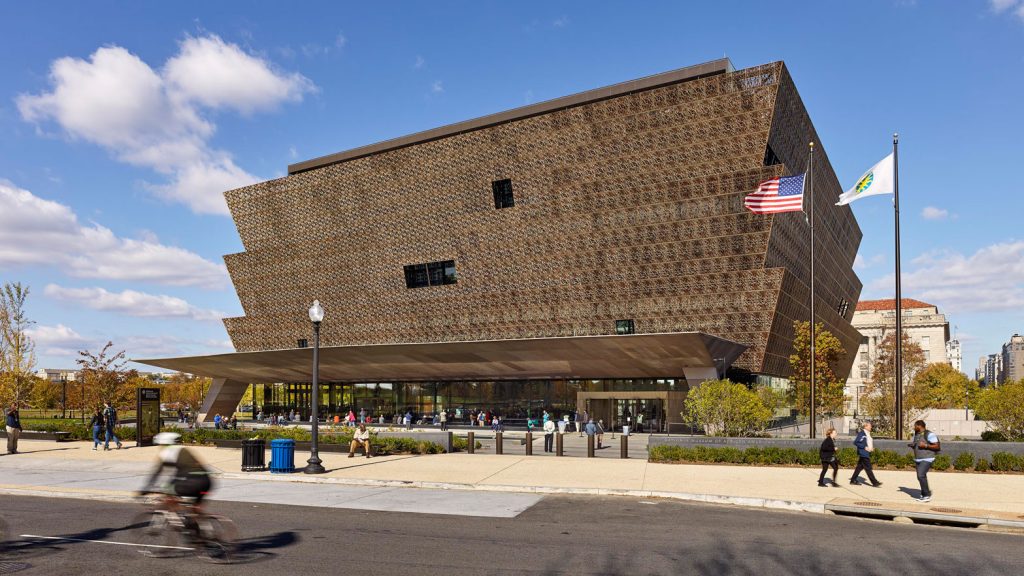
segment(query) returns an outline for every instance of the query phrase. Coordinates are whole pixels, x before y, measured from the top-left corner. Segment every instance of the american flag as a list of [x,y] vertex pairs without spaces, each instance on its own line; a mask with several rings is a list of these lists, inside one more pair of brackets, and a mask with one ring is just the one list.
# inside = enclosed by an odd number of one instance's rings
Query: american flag
[[744,206],[753,213],[764,214],[799,211],[803,210],[803,194],[805,173],[792,176],[775,178],[760,183],[756,191],[746,196],[744,202]]

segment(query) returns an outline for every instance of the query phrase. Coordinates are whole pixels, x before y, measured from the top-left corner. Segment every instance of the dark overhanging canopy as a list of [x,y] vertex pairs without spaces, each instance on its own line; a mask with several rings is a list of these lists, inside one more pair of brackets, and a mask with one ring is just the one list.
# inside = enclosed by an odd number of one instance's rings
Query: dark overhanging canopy
[[[679,377],[690,371],[712,368],[724,370],[746,350],[746,345],[698,332],[540,338],[530,339],[320,347],[320,381],[349,382],[402,381],[645,378]],[[313,349],[302,348],[173,358],[139,359],[134,362],[197,375],[249,383],[306,382],[311,380]]]

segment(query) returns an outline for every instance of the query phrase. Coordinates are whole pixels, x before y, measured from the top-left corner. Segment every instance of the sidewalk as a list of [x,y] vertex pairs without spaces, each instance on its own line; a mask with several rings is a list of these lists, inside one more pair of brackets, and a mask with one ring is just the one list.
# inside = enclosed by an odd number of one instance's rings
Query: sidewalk
[[[562,493],[656,497],[824,513],[830,504],[839,507],[857,504],[888,510],[924,510],[911,496],[917,494],[918,485],[914,471],[879,471],[877,475],[884,487],[849,486],[850,469],[839,470],[840,488],[816,486],[818,469],[807,468],[655,464],[642,459],[556,457],[457,453],[444,455],[361,457],[349,459],[346,454],[320,453],[327,475],[240,473],[241,450],[193,447],[199,457],[227,479],[257,483],[312,483],[385,488],[404,487],[467,491],[548,494]],[[119,492],[98,488],[121,480],[137,487],[156,458],[158,447],[93,452],[87,442],[22,441],[20,455],[0,455],[0,490],[15,493],[65,491],[70,497]],[[926,507],[961,510],[1013,522],[1024,521],[1024,476],[933,472],[928,475],[935,499]],[[302,466],[309,454],[296,454],[296,466]],[[308,505],[317,505],[316,496],[312,494]]]

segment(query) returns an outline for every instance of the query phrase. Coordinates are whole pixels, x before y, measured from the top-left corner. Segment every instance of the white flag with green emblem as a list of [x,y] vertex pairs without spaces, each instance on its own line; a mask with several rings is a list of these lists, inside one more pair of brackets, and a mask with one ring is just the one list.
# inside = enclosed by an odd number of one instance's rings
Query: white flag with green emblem
[[894,194],[894,157],[891,153],[871,168],[858,179],[855,185],[840,196],[837,205],[845,205],[867,196],[890,194]]

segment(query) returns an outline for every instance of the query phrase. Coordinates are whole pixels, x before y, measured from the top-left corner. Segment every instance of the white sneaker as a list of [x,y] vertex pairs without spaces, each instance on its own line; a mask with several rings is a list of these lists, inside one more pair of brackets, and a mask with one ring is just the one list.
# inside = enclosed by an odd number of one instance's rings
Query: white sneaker
[[930,502],[932,498],[930,497],[932,496],[922,496],[917,499],[917,500],[921,502]]
[[92,449],[92,451],[97,451],[97,447],[95,445]]

